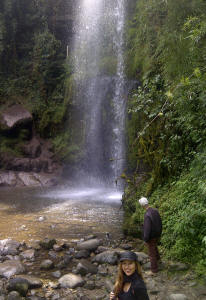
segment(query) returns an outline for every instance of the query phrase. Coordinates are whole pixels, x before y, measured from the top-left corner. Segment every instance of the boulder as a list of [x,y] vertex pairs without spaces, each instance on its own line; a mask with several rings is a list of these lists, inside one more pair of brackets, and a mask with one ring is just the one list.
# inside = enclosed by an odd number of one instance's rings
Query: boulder
[[74,254],[76,255],[74,255],[76,259],[87,258],[90,256],[90,252],[87,250],[81,250],[76,253]]
[[26,296],[27,293],[29,288],[29,285],[27,280],[22,278],[13,278],[9,280],[8,288],[7,286],[8,291],[17,291],[20,295],[25,296]]
[[50,260],[48,259],[46,259],[42,261],[40,267],[40,269],[48,270],[53,268],[54,267],[54,263]]
[[67,274],[63,276],[59,279],[60,286],[64,288],[70,288],[72,289],[83,286],[85,282],[84,281],[80,275],[72,274],[74,273],[71,273]]
[[142,263],[146,263],[149,258],[149,257],[146,253],[142,252],[134,252],[136,253],[138,258],[138,262]]
[[20,172],[19,174],[18,172],[18,177],[21,181],[24,187],[25,186],[39,186],[41,185],[39,181],[35,179],[37,178],[31,173],[24,172]]
[[31,113],[22,106],[17,104],[18,105],[14,105],[8,108],[0,114],[0,125],[2,129],[11,129],[18,125],[27,123],[32,121],[33,118],[32,117]]
[[5,299],[10,300],[22,300],[22,298],[18,292],[16,291],[12,291],[7,295],[9,296]]
[[0,171],[0,187],[3,186],[12,186],[10,187],[19,186],[48,186],[48,187],[57,185],[59,181],[60,175],[53,173],[54,174],[43,173],[27,172],[7,171]]
[[20,245],[21,244],[17,241],[10,239],[3,239],[5,240],[0,240],[0,255],[14,255],[18,254],[18,249]]
[[77,250],[87,250],[92,251],[96,250],[101,243],[102,242],[98,239],[90,239],[92,240],[88,240],[77,244]]
[[9,260],[11,261],[6,261],[2,263],[0,263],[0,276],[8,278],[17,274],[21,274],[21,273],[25,272],[25,268],[24,267],[21,263],[20,261],[14,260]]
[[189,266],[186,264],[179,262],[175,263],[170,263],[169,267],[169,271],[184,271],[188,270]]
[[23,259],[30,260],[34,260],[35,256],[35,250],[33,249],[30,249],[26,250],[20,254],[20,257]]
[[16,278],[20,278],[27,281],[30,289],[38,288],[42,287],[43,284],[41,280],[36,277],[35,277],[31,275],[27,275],[23,274],[24,275],[16,275],[15,279]]
[[169,296],[169,300],[186,300],[189,299],[185,296],[187,295],[181,294],[172,294]]
[[15,173],[12,171],[1,171],[0,174],[0,186],[16,186],[17,182],[17,179]]
[[85,260],[80,260],[82,261],[78,263],[76,270],[77,274],[80,274],[84,276],[85,275],[90,273],[91,274],[96,274],[98,270],[96,266],[95,265],[90,263],[89,261]]
[[114,251],[104,251],[104,252],[97,254],[92,260],[92,262],[96,262],[101,264],[106,263],[113,265],[117,264],[118,260],[118,253]]

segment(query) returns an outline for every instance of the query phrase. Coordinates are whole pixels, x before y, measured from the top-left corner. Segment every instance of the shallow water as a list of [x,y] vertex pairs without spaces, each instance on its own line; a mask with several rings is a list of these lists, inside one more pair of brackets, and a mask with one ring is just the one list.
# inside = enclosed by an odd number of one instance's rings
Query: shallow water
[[78,239],[90,234],[93,234],[99,237],[105,237],[106,233],[110,233],[111,238],[119,238],[122,234],[121,226],[122,224],[123,212],[121,208],[121,197],[122,193],[114,189],[85,187],[71,188],[61,188],[54,189],[42,188],[0,188],[0,239],[4,239],[9,237],[21,241],[39,240],[47,237],[51,238],[73,240]]

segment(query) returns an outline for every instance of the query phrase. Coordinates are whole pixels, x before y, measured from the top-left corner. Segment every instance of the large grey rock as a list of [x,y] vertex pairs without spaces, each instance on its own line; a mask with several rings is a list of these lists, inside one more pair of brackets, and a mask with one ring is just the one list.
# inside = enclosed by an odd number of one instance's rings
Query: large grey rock
[[40,268],[46,270],[52,269],[54,266],[54,264],[51,260],[47,259],[45,261],[44,259],[41,263]]
[[27,293],[29,288],[29,285],[27,280],[23,278],[13,278],[9,280],[8,288],[7,286],[8,291],[17,291],[20,295],[25,296],[26,296]]
[[183,263],[179,262],[175,263],[171,263],[169,266],[169,271],[184,271],[188,270],[189,266]]
[[13,291],[9,293],[7,299],[8,300],[22,300],[22,298],[18,292],[17,291]]
[[74,255],[76,259],[87,258],[90,256],[90,252],[87,250],[81,250],[76,253],[74,254],[76,255]]
[[15,186],[17,184],[17,180],[16,175],[13,171],[1,171],[0,174],[0,186]]
[[23,172],[19,172],[18,174],[18,178],[20,179],[24,186],[38,186],[42,185],[40,183],[32,173]]
[[168,299],[171,300],[187,300],[188,299],[186,295],[182,294],[171,294]]
[[[0,174],[0,186],[12,186],[10,187],[17,186],[35,186],[33,187],[40,186],[54,186],[58,184],[59,177],[58,174],[53,174],[45,173],[39,172],[41,173],[30,172],[26,172],[20,171],[22,172],[12,171],[1,171]],[[30,169],[30,159],[21,159],[24,161],[20,168],[26,169]],[[29,165],[25,165],[23,164],[27,161]],[[17,159],[16,162],[17,160],[20,164],[20,160]],[[14,166],[10,168],[15,168],[15,166]]]
[[22,106],[20,105],[13,105],[13,106],[0,113],[0,124],[3,129],[10,129],[20,124],[24,124],[32,121],[33,118],[32,117],[31,113]]
[[41,280],[39,278],[35,277],[36,276],[21,274],[23,275],[16,275],[16,278],[20,278],[26,280],[28,283],[30,289],[36,288],[40,288],[43,284]]
[[85,275],[89,273],[94,274],[96,274],[98,270],[96,266],[95,265],[90,263],[90,262],[85,260],[81,260],[78,264],[76,270],[77,274]]
[[6,261],[2,263],[0,263],[0,276],[4,277],[9,278],[14,275],[23,273],[24,271],[25,273],[25,269],[21,262],[16,260],[9,260],[11,261]]
[[151,263],[149,260],[148,262],[143,264],[142,266],[143,270],[147,271],[145,270],[151,270]]
[[24,251],[20,254],[20,256],[22,259],[33,260],[35,257],[35,250],[33,249],[29,249]]
[[93,251],[97,249],[98,247],[99,245],[100,247],[101,241],[98,239],[90,239],[92,240],[88,240],[77,244],[77,250],[86,250]]
[[101,253],[100,253],[95,256],[92,260],[92,262],[96,262],[101,264],[106,263],[113,265],[117,264],[118,260],[118,253],[114,251],[106,251]]
[[80,275],[72,274],[74,273],[71,273],[67,274],[63,276],[59,279],[60,286],[64,288],[70,288],[72,289],[83,286],[84,285],[84,281]]
[[14,255],[18,254],[18,249],[20,245],[21,244],[17,241],[10,239],[3,239],[5,240],[0,240],[0,255]]
[[48,187],[57,185],[58,184],[59,178],[58,174],[54,175],[56,174],[40,173],[33,173],[33,175],[39,183],[39,185],[44,186],[48,186]]
[[142,252],[134,252],[137,254],[138,260],[141,264],[142,263],[146,262],[149,258],[149,257],[146,253]]
[[66,254],[56,266],[57,268],[62,269],[66,268],[71,261],[72,260],[72,256],[71,256],[68,254]]

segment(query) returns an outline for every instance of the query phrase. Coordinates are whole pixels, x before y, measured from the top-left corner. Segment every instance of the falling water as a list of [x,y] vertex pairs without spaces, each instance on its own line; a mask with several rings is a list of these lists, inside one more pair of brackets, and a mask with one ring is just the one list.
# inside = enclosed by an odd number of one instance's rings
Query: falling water
[[125,116],[125,98],[127,93],[125,86],[123,49],[124,43],[125,0],[79,0],[77,5],[73,51],[73,59],[76,89],[76,94],[75,101],[78,107],[81,108],[81,122],[85,128],[83,136],[84,144],[84,156],[78,176],[85,178],[89,178],[92,182],[96,181],[114,186],[119,180],[124,168],[125,160],[125,142],[124,138]]

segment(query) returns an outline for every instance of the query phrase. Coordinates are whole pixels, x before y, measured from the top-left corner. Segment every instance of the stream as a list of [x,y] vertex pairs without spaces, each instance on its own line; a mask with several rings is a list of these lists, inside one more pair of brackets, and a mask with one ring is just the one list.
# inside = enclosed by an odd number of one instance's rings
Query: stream
[[33,240],[40,240],[45,238],[66,239],[70,241],[81,238],[87,235],[95,235],[101,238],[105,237],[106,233],[109,232],[111,238],[118,238],[123,235],[121,228],[123,216],[123,211],[121,208],[121,201],[122,193],[114,189],[98,187],[80,187],[76,188],[72,187],[62,187],[57,189],[51,188],[0,188],[0,230],[1,234],[0,239],[10,238],[27,242]]

